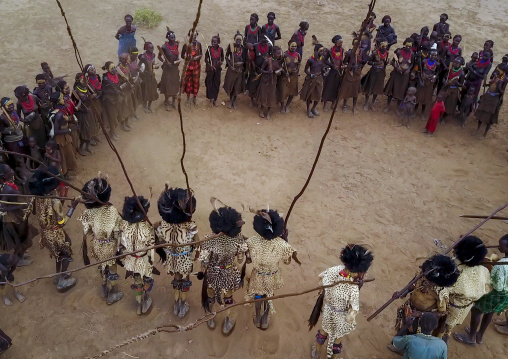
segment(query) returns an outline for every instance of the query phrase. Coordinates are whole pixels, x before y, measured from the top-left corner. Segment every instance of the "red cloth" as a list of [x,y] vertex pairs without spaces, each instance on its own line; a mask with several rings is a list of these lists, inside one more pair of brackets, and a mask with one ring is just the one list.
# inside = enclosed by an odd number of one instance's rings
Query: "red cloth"
[[441,116],[445,111],[445,107],[444,102],[440,102],[436,101],[431,111],[425,128],[431,133],[435,132],[439,119]]

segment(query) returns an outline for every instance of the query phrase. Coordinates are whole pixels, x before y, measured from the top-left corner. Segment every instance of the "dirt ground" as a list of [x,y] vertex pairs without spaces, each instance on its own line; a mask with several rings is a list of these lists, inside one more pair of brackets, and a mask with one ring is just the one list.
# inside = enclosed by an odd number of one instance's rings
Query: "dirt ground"
[[[487,214],[507,200],[508,148],[505,105],[499,125],[493,128],[487,139],[481,142],[470,136],[475,124],[472,117],[464,130],[452,119],[431,139],[420,133],[424,123],[416,119],[411,129],[394,127],[395,115],[381,113],[384,97],[373,112],[354,115],[337,113],[313,179],[290,219],[290,242],[298,251],[303,266],[293,264],[283,268],[286,285],[281,293],[297,291],[317,285],[319,272],[338,263],[339,248],[350,242],[372,245],[376,261],[368,275],[377,279],[363,288],[357,329],[344,340],[344,358],[398,358],[385,347],[391,340],[397,302],[368,324],[366,318],[414,276],[419,259],[437,250],[432,241],[436,238],[449,245],[479,221],[458,218],[462,214]],[[201,235],[208,233],[209,196],[214,196],[239,209],[241,203],[257,207],[268,205],[286,214],[292,198],[299,190],[307,177],[329,115],[307,119],[302,101],[296,100],[287,116],[276,113],[271,121],[260,119],[245,97],[240,98],[238,111],[229,111],[224,105],[212,109],[205,101],[202,86],[198,106],[183,111],[188,144],[185,164],[198,202],[195,216]],[[13,338],[13,345],[4,358],[84,358],[164,323],[185,324],[203,315],[199,302],[199,282],[196,278],[189,296],[192,309],[183,321],[172,315],[171,277],[163,274],[155,279],[154,308],[148,316],[137,317],[129,279],[119,283],[126,297],[109,308],[100,298],[98,270],[76,272],[77,286],[66,294],[57,293],[51,280],[42,280],[21,289],[28,299],[9,308],[0,306],[0,327]],[[238,323],[231,337],[223,339],[218,330],[211,332],[205,325],[186,333],[157,335],[112,352],[109,358],[307,358],[316,332],[307,330],[306,322],[316,299],[316,293],[276,302],[277,311],[267,332],[257,331],[252,322],[253,307],[238,307],[234,312]],[[13,96],[13,88],[24,83],[34,88],[40,61],[49,61],[55,75],[67,73],[73,76],[77,69],[65,24],[54,1],[0,1],[2,15],[0,96]],[[224,48],[247,23],[251,12],[257,11],[264,25],[266,12],[275,10],[285,43],[304,17],[311,25],[304,57],[310,55],[310,34],[314,34],[328,47],[333,34],[341,33],[347,46],[365,14],[367,1],[295,0],[266,1],[261,4],[236,0],[204,0],[199,30],[207,40],[219,31]],[[162,45],[167,24],[182,41],[193,19],[198,1],[111,1],[63,2],[84,62],[100,66],[116,57],[117,43],[113,36],[127,14],[144,5],[163,13],[164,21],[156,30],[137,29],[138,46],[142,48],[142,37]],[[174,186],[185,186],[179,163],[182,148],[177,112],[165,112],[159,99],[151,116],[138,111],[139,120],[130,133],[122,133],[117,145],[138,193],[147,196],[152,185],[155,194],[149,214],[153,222],[160,218],[154,201],[166,182]],[[423,26],[437,22],[442,11],[449,14],[452,34],[461,33],[466,56],[481,47],[486,38],[493,38],[496,63],[508,49],[502,0],[474,1],[444,0],[434,9],[424,9],[422,2],[380,1],[376,9],[379,24],[381,16],[390,13],[400,41]],[[92,157],[79,158],[80,168],[73,183],[80,186],[99,171],[108,172],[114,188],[112,202],[119,207],[130,190],[114,155],[103,140]],[[469,347],[450,340],[449,358],[500,358],[508,350],[507,340],[490,328],[482,346]],[[36,262],[15,272],[17,282],[55,271],[47,250],[40,250],[36,242],[30,251]],[[496,244],[499,237],[508,231],[506,223],[492,220],[476,233],[489,244]],[[81,225],[74,219],[66,227],[74,242],[75,261],[70,268],[81,266]],[[253,235],[251,213],[245,213],[244,235]],[[243,298],[242,290],[235,295],[236,301]],[[222,91],[218,101],[227,100]]]

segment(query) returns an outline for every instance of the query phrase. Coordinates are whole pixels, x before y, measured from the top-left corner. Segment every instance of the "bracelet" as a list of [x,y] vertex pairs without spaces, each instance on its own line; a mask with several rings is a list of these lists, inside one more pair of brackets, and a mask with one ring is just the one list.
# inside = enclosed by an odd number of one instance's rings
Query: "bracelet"
[[64,218],[56,223],[60,224],[58,225],[61,225],[65,223],[65,218]]

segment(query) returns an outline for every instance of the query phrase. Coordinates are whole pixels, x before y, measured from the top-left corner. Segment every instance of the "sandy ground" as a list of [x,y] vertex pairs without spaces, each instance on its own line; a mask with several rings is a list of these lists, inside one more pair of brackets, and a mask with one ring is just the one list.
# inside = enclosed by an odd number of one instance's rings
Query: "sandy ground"
[[[474,121],[464,131],[453,121],[438,130],[437,136],[431,139],[419,133],[424,124],[415,120],[411,129],[394,127],[394,115],[361,112],[357,116],[338,114],[324,148],[320,162],[308,190],[296,206],[290,222],[290,242],[298,251],[304,266],[293,264],[283,269],[287,286],[280,292],[293,292],[318,285],[317,274],[338,262],[339,249],[347,242],[367,243],[373,247],[376,259],[369,276],[377,279],[363,288],[357,330],[344,340],[346,358],[398,358],[386,349],[392,334],[397,302],[368,324],[365,318],[412,278],[417,269],[417,259],[437,251],[432,239],[438,238],[447,245],[478,222],[459,218],[462,213],[488,214],[508,199],[506,184],[508,149],[506,120],[494,128],[484,142],[470,137]],[[276,114],[271,121],[261,120],[243,96],[235,113],[222,106],[212,109],[205,102],[201,91],[198,107],[183,110],[188,143],[186,165],[199,204],[195,216],[202,235],[208,233],[209,196],[215,196],[238,209],[242,203],[257,207],[268,205],[286,213],[293,196],[299,191],[309,171],[329,116],[323,115],[310,121],[305,115],[303,102],[295,101],[289,115]],[[58,294],[50,280],[42,280],[21,289],[28,299],[9,308],[0,306],[0,327],[12,337],[14,344],[4,358],[79,358],[91,355],[164,323],[184,324],[203,315],[198,303],[200,282],[196,280],[190,294],[191,311],[183,321],[172,315],[171,279],[166,274],[156,278],[153,310],[147,317],[137,317],[129,280],[120,283],[126,298],[109,308],[99,297],[98,271],[91,269],[74,274],[79,284],[67,294]],[[111,353],[109,358],[255,358],[306,358],[315,333],[307,331],[306,320],[314,304],[316,293],[279,301],[270,329],[263,333],[252,326],[252,307],[235,309],[237,328],[228,340],[204,326],[183,334],[161,334]],[[77,69],[64,23],[54,1],[0,1],[2,17],[0,94],[12,96],[14,87],[24,83],[33,88],[40,61],[49,61],[55,74],[74,74]],[[253,11],[259,12],[263,24],[267,11],[275,10],[285,43],[302,18],[310,20],[309,40],[312,33],[327,45],[337,31],[349,42],[367,9],[357,1],[267,1],[260,5],[238,0],[205,0],[199,30],[207,39],[219,31],[225,47],[238,28],[243,29]],[[141,47],[141,36],[162,45],[167,24],[182,41],[192,21],[197,1],[92,1],[64,1],[64,5],[84,62],[99,65],[116,57],[115,31],[123,24],[123,15],[143,5],[162,11],[164,22],[154,31],[138,29],[137,38]],[[160,99],[152,116],[141,113],[132,133],[122,133],[118,146],[138,193],[146,195],[151,185],[157,196],[166,181],[175,186],[185,186],[180,168],[181,140],[176,111],[165,113]],[[392,16],[400,41],[425,25],[433,26],[442,11],[449,14],[452,33],[462,33],[466,54],[479,49],[487,38],[495,40],[496,61],[508,51],[501,0],[467,2],[446,0],[433,10],[422,10],[423,2],[381,1],[376,10],[379,20],[386,12]],[[80,186],[100,170],[109,174],[113,184],[113,203],[120,206],[130,191],[112,151],[102,142],[96,149],[96,155],[79,159],[80,166],[75,183]],[[450,358],[498,358],[508,351],[507,340],[489,328],[482,347],[469,347],[450,341]],[[30,251],[36,263],[16,271],[17,282],[54,271],[53,261],[35,244]],[[476,233],[491,245],[508,229],[502,222],[491,221]],[[74,241],[75,261],[70,267],[81,265],[81,227],[75,219],[66,227]],[[245,213],[244,235],[253,235],[251,214]],[[154,200],[149,215],[153,222],[159,219]],[[244,293],[238,292],[235,297],[240,301]],[[506,108],[500,119],[506,119]],[[222,91],[219,100],[226,100]]]

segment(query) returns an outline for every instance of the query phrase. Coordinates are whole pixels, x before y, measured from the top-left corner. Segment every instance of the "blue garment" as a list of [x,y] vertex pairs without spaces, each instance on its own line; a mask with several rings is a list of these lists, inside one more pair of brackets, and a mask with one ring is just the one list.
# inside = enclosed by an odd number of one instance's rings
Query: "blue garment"
[[119,35],[119,39],[118,56],[119,56],[123,53],[128,53],[130,47],[136,47],[135,31],[133,31],[129,33],[124,33]]
[[416,335],[398,336],[393,337],[393,345],[399,349],[404,349],[404,359],[447,359],[447,346],[442,339],[424,334],[414,334]]

